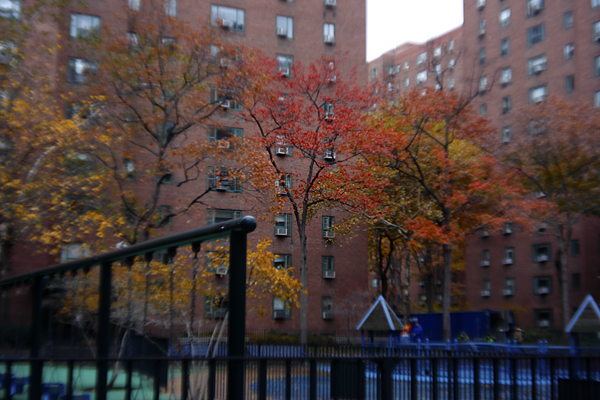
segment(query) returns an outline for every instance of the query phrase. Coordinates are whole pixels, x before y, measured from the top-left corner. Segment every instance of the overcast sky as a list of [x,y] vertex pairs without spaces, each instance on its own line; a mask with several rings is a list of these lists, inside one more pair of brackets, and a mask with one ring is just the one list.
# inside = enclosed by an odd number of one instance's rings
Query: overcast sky
[[463,0],[367,0],[367,61],[371,61],[387,51],[403,43],[408,42],[422,43],[426,41],[461,25],[463,21]]

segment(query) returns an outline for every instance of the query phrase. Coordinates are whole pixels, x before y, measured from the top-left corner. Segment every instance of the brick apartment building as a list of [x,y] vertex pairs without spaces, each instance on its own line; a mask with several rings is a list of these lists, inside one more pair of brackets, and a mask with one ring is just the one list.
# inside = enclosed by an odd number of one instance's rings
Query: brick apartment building
[[[436,48],[436,43],[454,39],[456,51],[460,56],[455,68],[454,90],[469,91],[478,87],[482,93],[473,100],[473,105],[480,114],[488,116],[496,128],[499,143],[509,143],[513,138],[514,110],[538,102],[551,95],[600,107],[600,0],[464,0],[464,26],[421,45],[404,44],[369,63],[369,79],[383,81],[391,90],[414,89],[413,82],[435,87],[437,81],[430,81],[431,65],[427,66],[427,81],[417,80],[417,75],[426,69],[410,70],[417,62],[418,55]],[[524,328],[562,327],[559,288],[554,260],[557,247],[554,238],[543,230],[534,233],[526,232],[509,222],[501,232],[487,232],[482,236],[478,234],[471,238],[466,249],[466,271],[464,279],[467,304],[471,310],[517,310],[518,322]],[[576,308],[589,292],[597,298],[600,294],[599,272],[596,261],[599,247],[600,223],[594,219],[585,219],[576,225],[571,247],[569,281],[571,307]],[[413,299],[423,300],[424,289],[414,286],[411,291]],[[403,71],[405,85],[395,83],[390,86],[388,82],[397,78],[396,71]],[[406,60],[409,71],[402,68]],[[444,89],[451,89],[444,83]]]
[[[224,0],[208,1],[170,0],[168,4],[168,12],[189,23],[200,20],[219,24],[234,39],[247,46],[260,49],[267,57],[277,58],[280,63],[300,63],[307,65],[323,56],[341,55],[345,60],[341,67],[343,72],[356,68],[359,77],[366,77],[366,5],[364,0],[349,0],[336,4],[335,0],[284,1],[280,0]],[[342,215],[332,211],[315,216],[308,228],[308,333],[332,333],[350,328],[349,317],[354,324],[354,316],[343,316],[343,304],[351,304],[356,293],[368,291],[367,241],[363,234],[347,240],[340,236],[334,241],[324,239],[329,222]],[[71,79],[82,56],[71,44],[70,31],[91,26],[109,26],[114,34],[128,35],[128,27],[114,16],[127,2],[106,0],[101,2],[91,1],[84,5],[73,2],[63,11],[64,19],[50,29],[60,33],[61,49],[52,60],[57,86],[64,91],[77,91],[77,80]],[[295,267],[295,276],[299,279],[300,251],[296,228],[291,225],[292,218],[284,219],[285,232],[275,229],[273,223],[259,221],[258,228],[249,238],[254,244],[261,238],[267,236],[273,239],[271,251],[277,255],[276,264]],[[249,214],[238,196],[228,190],[210,192],[206,202],[213,205],[211,209],[201,211],[193,224],[174,220],[171,233],[203,225],[207,223],[221,221]],[[267,305],[267,316],[261,319],[250,313],[247,319],[247,330],[273,330],[299,332],[299,310],[293,307],[290,312],[280,308],[282,304],[274,299]],[[57,262],[56,258],[41,256],[22,265],[16,264],[13,273],[27,271]],[[242,125],[236,120],[235,111],[227,111],[216,116],[219,126],[234,126],[251,131],[252,125]],[[129,0],[128,5],[143,13],[145,8],[154,5],[144,0]],[[193,133],[202,140],[208,140],[210,128],[204,127]],[[11,5],[11,13],[18,12],[20,0],[9,0],[1,4]],[[176,200],[176,185],[162,201]],[[212,314],[205,309],[206,324],[210,325]],[[295,169],[294,160],[290,156],[289,167]],[[183,179],[175,173],[174,180]],[[226,278],[215,278],[222,280],[224,289]]]

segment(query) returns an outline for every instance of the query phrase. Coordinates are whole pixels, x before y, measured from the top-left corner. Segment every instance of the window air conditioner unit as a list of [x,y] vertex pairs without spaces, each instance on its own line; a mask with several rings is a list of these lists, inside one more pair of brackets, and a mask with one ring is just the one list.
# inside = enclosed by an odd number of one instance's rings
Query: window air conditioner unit
[[479,33],[478,33],[480,37],[484,36],[486,32],[486,29],[483,27],[482,27],[479,29]]
[[324,38],[324,43],[330,45],[336,44],[335,43],[335,36],[331,35],[325,35]]
[[512,296],[514,294],[512,289],[504,289],[503,291],[503,295],[506,296]]
[[291,75],[290,68],[286,67],[281,67],[279,70],[280,74],[285,77],[289,77]]
[[225,68],[231,66],[231,60],[230,60],[226,58],[221,58],[220,61],[220,65]]
[[[533,103],[538,104],[544,101],[544,96],[540,96],[538,97],[533,98]],[[543,133],[543,130],[541,128],[539,131],[535,132],[535,134],[539,134]]]
[[480,10],[484,8],[486,2],[484,1],[486,0],[478,0],[477,2],[477,6],[478,10]]
[[547,262],[548,260],[548,255],[544,254],[542,254],[537,256],[537,262]]
[[488,260],[481,260],[480,262],[480,266],[483,267],[489,267],[490,265],[490,261]]
[[337,79],[336,75],[333,75],[329,77],[328,80],[330,84],[335,83]]
[[227,311],[225,310],[215,310],[213,313],[213,318],[216,319],[224,319],[226,315]]
[[507,258],[503,259],[503,265],[512,265],[514,262],[512,258]]
[[533,66],[533,68],[532,69],[535,74],[538,74],[544,71],[544,66],[540,64]]
[[508,235],[513,233],[512,229],[510,228],[506,228],[502,230],[502,232],[504,235]]
[[600,42],[600,32],[596,32],[594,35],[594,41],[599,42]]
[[335,276],[335,271],[323,271],[323,278],[326,279],[334,279],[336,275]]
[[336,0],[324,0],[324,5],[327,7],[335,7],[336,5]]
[[490,236],[489,232],[486,230],[482,230],[484,231],[481,231],[480,235],[482,238],[486,238]]
[[489,297],[490,295],[490,291],[488,290],[482,290],[481,293],[481,297]]
[[277,236],[286,236],[288,235],[288,231],[287,228],[277,228],[275,234]]
[[550,321],[548,320],[540,320],[538,323],[539,327],[549,327],[550,325]]
[[278,195],[282,196],[286,196],[287,195],[286,188],[284,187],[278,187],[277,190]]
[[286,312],[283,310],[276,310],[278,311],[274,311],[273,316],[274,319],[285,319],[286,317]]
[[425,286],[425,282],[423,281],[419,281],[419,287],[424,287]]
[[508,77],[503,76],[500,80],[500,82],[502,85],[506,85],[510,83],[511,81],[512,80]]
[[335,232],[328,230],[326,230],[324,234],[324,238],[329,239],[334,239],[335,237]]
[[322,317],[325,320],[333,320],[333,312],[323,312]]
[[228,267],[226,266],[220,266],[216,268],[215,271],[216,274],[222,276],[227,275],[228,271]]
[[285,28],[280,27],[278,28],[277,29],[277,36],[282,37],[287,37],[287,29]]
[[545,295],[549,294],[549,288],[547,287],[539,287],[537,291],[537,294],[540,295]]
[[223,184],[219,184],[216,188],[217,191],[227,191],[228,189],[228,187]]
[[220,103],[220,107],[224,109],[229,109],[231,107],[231,103],[230,100],[222,100]]
[[221,18],[219,19],[217,19],[216,22],[219,26],[225,29],[231,29],[233,28],[235,24],[234,21],[229,20]]
[[536,14],[540,12],[542,8],[541,1],[542,0],[532,0],[530,4],[532,14]]
[[218,143],[218,147],[224,149],[229,149],[230,147],[230,143],[226,140],[219,140]]
[[278,147],[276,151],[276,155],[283,156],[287,155],[287,148],[283,147]]
[[325,161],[334,161],[335,159],[335,152],[331,150],[327,150],[329,151],[325,151],[324,158]]

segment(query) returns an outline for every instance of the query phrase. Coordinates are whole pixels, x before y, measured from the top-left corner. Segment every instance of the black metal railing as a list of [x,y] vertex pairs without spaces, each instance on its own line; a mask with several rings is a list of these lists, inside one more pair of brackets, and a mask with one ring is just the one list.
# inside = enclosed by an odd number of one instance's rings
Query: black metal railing
[[[99,268],[99,279],[95,349],[94,365],[96,380],[94,384],[94,397],[98,400],[105,400],[107,396],[111,334],[110,314],[111,306],[112,264],[117,263],[132,264],[139,257],[150,261],[155,253],[164,251],[172,260],[178,248],[192,246],[192,252],[198,253],[201,243],[222,238],[229,238],[229,298],[230,302],[229,311],[228,354],[234,357],[243,357],[245,341],[245,318],[246,258],[247,234],[256,229],[256,220],[252,217],[248,216],[176,234],[93,256],[40,269],[27,273],[0,280],[1,301],[7,298],[6,293],[16,287],[29,286],[31,297],[30,336],[28,345],[29,351],[27,376],[19,377],[27,380],[28,398],[33,400],[49,399],[43,380],[44,364],[52,360],[42,357],[42,304],[45,281],[50,278],[93,268]],[[228,391],[233,398],[242,398],[242,393],[237,394],[238,388],[243,386],[244,372],[244,365],[232,359],[227,367],[228,375]],[[10,398],[13,388],[13,365],[18,359],[3,361],[5,370],[2,378],[5,398]],[[72,391],[66,390],[67,395],[70,399]],[[75,363],[74,359],[65,362]]]

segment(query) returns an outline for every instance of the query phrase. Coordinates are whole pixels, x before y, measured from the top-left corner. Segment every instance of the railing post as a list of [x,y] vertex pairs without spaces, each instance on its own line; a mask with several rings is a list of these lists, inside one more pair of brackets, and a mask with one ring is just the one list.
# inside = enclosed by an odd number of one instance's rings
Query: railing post
[[361,358],[356,360],[357,365],[356,369],[357,375],[356,377],[357,381],[356,389],[357,387],[357,393],[356,400],[364,400],[366,396],[366,385],[365,366],[365,362]]
[[512,376],[512,400],[516,400],[519,398],[518,395],[518,381],[517,383],[518,375],[518,361],[516,357],[511,358]]
[[42,293],[42,278],[39,276],[34,276],[32,284],[32,294],[33,298],[31,328],[31,347],[30,356],[32,360],[31,363],[31,370],[29,394],[29,400],[40,400],[42,393],[42,362],[40,359],[41,333],[41,315]]
[[181,387],[181,391],[180,400],[185,400],[188,398],[189,384],[189,359],[186,358],[182,360],[182,366]]
[[432,382],[433,387],[432,388],[432,400],[438,400],[439,398],[438,377],[438,360],[436,357],[432,357],[430,361],[431,370]]
[[111,296],[112,274],[112,263],[102,263],[100,267],[99,305],[98,318],[97,349],[97,377],[96,400],[106,400],[107,392],[108,359],[110,350],[110,316]]
[[390,358],[386,358],[379,363],[381,378],[381,399],[393,399],[393,382],[392,375],[394,367],[394,363]]
[[291,398],[291,381],[292,377],[291,372],[291,359],[287,358],[289,359],[286,359],[286,365],[285,392],[285,398],[286,400],[290,400]]
[[245,354],[244,348],[245,344],[246,292],[246,261],[247,233],[233,230],[230,236],[230,263],[229,286],[229,311],[228,344],[228,365],[227,400],[243,400],[244,396],[244,364],[242,359]]
[[[537,371],[537,364],[538,358],[535,357],[531,359],[531,376],[532,382],[531,391],[532,399],[535,400],[537,399],[537,381],[536,377]],[[541,370],[540,368],[540,372],[541,374]]]
[[[417,370],[417,359],[413,356],[410,360],[410,367],[411,383],[410,381],[411,392],[410,396],[411,400],[416,400],[419,398],[418,393]],[[382,399],[386,399],[388,398],[381,397]]]
[[453,381],[453,400],[458,400],[459,398],[459,387],[458,370],[459,372],[458,364],[458,360],[455,355],[452,359],[452,367],[453,373],[452,371]]
[[258,400],[266,400],[267,396],[267,359],[260,359],[259,363],[258,378]]
[[499,367],[500,361],[497,357],[492,360],[493,362],[493,398],[496,399],[500,399],[500,387],[499,378],[500,380],[499,373]]
[[314,358],[310,360],[309,383],[309,399],[312,400],[316,400],[317,398],[317,378],[316,361]]
[[481,390],[480,363],[480,359],[476,357],[472,359],[473,363],[474,390],[474,400],[480,400],[481,398]]

